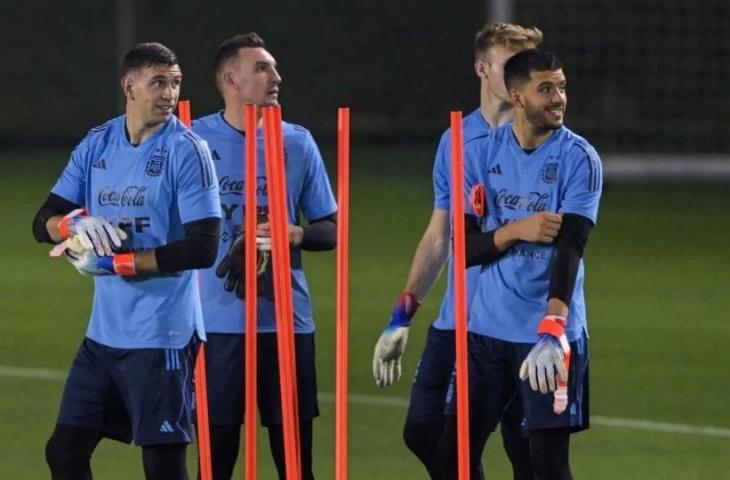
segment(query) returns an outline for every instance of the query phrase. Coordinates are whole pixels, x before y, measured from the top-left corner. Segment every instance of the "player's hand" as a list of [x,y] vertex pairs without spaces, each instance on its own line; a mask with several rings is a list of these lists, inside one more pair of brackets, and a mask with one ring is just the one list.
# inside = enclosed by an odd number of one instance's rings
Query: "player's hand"
[[79,236],[79,240],[82,244],[84,248],[89,250],[94,249],[98,256],[108,256],[113,255],[114,251],[120,248],[123,240],[127,238],[126,232],[114,226],[106,219],[99,217],[89,216],[85,209],[76,209],[64,217],[60,222],[58,227],[62,237],[67,239],[75,236]]
[[[243,277],[245,269],[245,260],[244,255],[245,237],[243,233],[235,239],[226,255],[221,261],[216,269],[216,275],[220,278],[225,278],[223,288],[229,292],[235,292],[236,296],[241,299],[245,298],[245,289]],[[271,247],[271,242],[269,237],[256,237],[257,249],[257,276],[262,275],[267,266]]]
[[382,387],[388,386],[399,380],[402,370],[402,357],[407,343],[410,321],[420,305],[417,299],[412,294],[404,292],[399,298],[391,316],[390,324],[381,334],[375,347],[373,357],[373,373],[377,386]]
[[79,234],[68,239],[62,244],[66,247],[64,252],[67,259],[82,275],[98,276],[117,275],[130,276],[136,274],[134,262],[134,254],[130,253],[107,256],[99,256],[94,249],[87,248],[83,240],[83,236]]
[[[553,315],[547,315],[541,322],[538,331],[540,339],[530,351],[520,368],[519,376],[523,380],[529,379],[531,388],[536,391],[538,390],[543,393],[554,392],[562,386],[566,387],[568,382],[570,358],[570,347],[564,332],[567,322],[564,317]],[[557,393],[554,410],[559,409]],[[555,413],[560,413],[565,409],[564,405],[560,411]],[[567,393],[565,398],[567,403]]]
[[[297,246],[302,243],[303,233],[303,227],[296,225],[288,224],[288,236],[290,245]],[[259,238],[266,238],[270,239],[271,235],[271,226],[270,222],[267,221],[257,224],[257,244]]]
[[541,212],[514,222],[514,226],[518,229],[518,236],[523,242],[551,244],[559,233],[562,222],[562,215],[546,212]]

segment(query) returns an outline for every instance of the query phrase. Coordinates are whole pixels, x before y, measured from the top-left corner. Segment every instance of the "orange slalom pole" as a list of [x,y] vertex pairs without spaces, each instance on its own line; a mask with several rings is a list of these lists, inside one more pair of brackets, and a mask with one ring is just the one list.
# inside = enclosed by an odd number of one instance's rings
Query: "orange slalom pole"
[[348,340],[349,320],[348,316],[349,306],[349,179],[350,145],[350,108],[338,108],[338,191],[336,281],[336,375],[335,436],[335,480],[347,480],[348,474]]
[[[286,275],[282,275],[283,288],[290,293],[284,296],[285,312],[289,312],[290,322],[285,322],[286,332],[283,338],[289,344],[286,349],[291,375],[291,408],[293,412],[293,432],[296,464],[300,465],[301,456],[299,436],[298,388],[296,378],[296,352],[294,334],[293,299],[291,293],[291,276],[290,257],[287,253],[285,267]],[[274,163],[277,178],[281,178],[281,190],[278,194],[282,200],[278,207],[286,235],[282,235],[282,251],[289,252],[288,227],[288,217],[286,187],[286,162],[283,138],[282,117],[281,108],[277,106],[274,110],[274,131],[276,143],[276,151],[280,161]]]
[[284,169],[283,144],[281,144],[281,122],[277,120],[277,107],[264,107],[265,162],[271,227],[272,252],[277,339],[284,443],[286,476],[288,480],[300,480],[301,474],[298,446],[299,435],[296,411],[297,405],[295,385],[296,373],[292,368],[294,352],[293,345],[293,315],[291,299],[291,273],[289,253],[288,228],[286,205],[286,183]]
[[[198,442],[199,464],[201,476],[201,480],[212,480],[212,465],[210,445],[209,417],[208,410],[207,385],[205,355],[205,343],[202,342],[198,352],[194,371],[195,379],[195,388]],[[190,129],[192,124],[190,101],[183,100],[178,102],[178,115],[181,122]]]
[[244,114],[245,136],[245,154],[244,158],[245,186],[245,210],[244,214],[245,236],[245,316],[245,364],[246,368],[244,373],[245,387],[244,419],[245,429],[245,472],[244,479],[249,480],[255,480],[257,476],[257,343],[257,256],[256,238],[257,218],[257,197],[256,193],[258,184],[257,173],[257,114],[255,105],[246,105]]
[[464,188],[463,147],[462,112],[451,112],[451,170],[452,186],[451,190],[453,223],[452,224],[453,249],[455,326],[456,348],[456,370],[458,457],[458,479],[463,480],[470,480],[470,459],[468,365],[465,275],[466,267],[465,255]]

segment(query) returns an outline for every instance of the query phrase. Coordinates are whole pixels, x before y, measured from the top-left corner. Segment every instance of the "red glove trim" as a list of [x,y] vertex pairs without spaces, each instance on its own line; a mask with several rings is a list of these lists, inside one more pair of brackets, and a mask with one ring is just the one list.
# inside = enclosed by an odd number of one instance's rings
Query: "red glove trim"
[[88,212],[84,209],[78,209],[71,212],[62,218],[58,225],[59,232],[64,240],[71,237],[75,234],[70,231],[70,226],[76,221],[78,217],[83,217],[88,216]]
[[565,325],[567,325],[567,320],[563,317],[558,316],[554,315],[546,315],[540,323],[538,329],[537,333],[541,335],[544,334],[548,334],[554,337],[559,338],[565,334]]
[[135,264],[135,260],[134,253],[126,253],[122,254],[118,254],[114,255],[113,260],[113,264],[115,273],[121,276],[133,276],[137,274]]

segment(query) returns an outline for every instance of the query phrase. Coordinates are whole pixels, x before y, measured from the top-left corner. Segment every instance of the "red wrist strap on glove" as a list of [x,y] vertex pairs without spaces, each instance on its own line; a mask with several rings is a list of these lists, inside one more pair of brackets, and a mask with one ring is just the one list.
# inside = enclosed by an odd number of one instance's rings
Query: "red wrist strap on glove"
[[565,327],[567,324],[567,319],[564,317],[556,315],[546,315],[543,319],[539,325],[537,333],[541,335],[542,334],[549,334],[557,338],[558,338],[565,333]]
[[415,314],[419,307],[420,307],[421,303],[412,293],[403,291],[399,297],[397,304],[402,305],[404,309],[408,314],[411,318]]
[[114,255],[113,260],[113,264],[115,273],[121,276],[133,276],[137,274],[135,263],[134,253],[123,253]]
[[62,218],[58,225],[59,232],[64,240],[71,237],[75,234],[68,229],[73,222],[74,224],[76,217],[84,217],[88,216],[88,212],[84,209],[76,209],[71,212]]

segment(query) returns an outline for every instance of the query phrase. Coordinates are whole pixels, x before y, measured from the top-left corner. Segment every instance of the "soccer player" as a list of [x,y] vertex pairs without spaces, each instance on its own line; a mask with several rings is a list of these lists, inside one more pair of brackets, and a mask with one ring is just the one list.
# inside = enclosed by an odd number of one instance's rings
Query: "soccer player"
[[[281,479],[286,479],[271,263],[259,264],[258,298],[240,300],[244,295],[242,256],[245,242],[243,233],[244,187],[243,153],[245,135],[257,135],[257,198],[259,222],[256,241],[265,245],[269,232],[267,187],[265,175],[261,110],[258,111],[259,128],[253,132],[244,131],[244,106],[249,103],[260,107],[278,105],[281,80],[274,57],[267,50],[263,39],[254,32],[233,36],[220,45],[214,61],[217,88],[224,100],[225,110],[197,119],[193,124],[193,130],[208,141],[215,159],[220,189],[220,201],[224,214],[217,267],[201,272],[204,318],[208,341],[206,350],[213,475],[216,480],[230,479],[237,458],[244,405],[244,335],[254,332],[245,332],[244,317],[245,301],[257,301],[258,340],[258,405],[262,424],[268,429],[270,449]],[[295,338],[302,479],[312,479],[312,420],[319,415],[314,358],[314,324],[310,298],[302,264],[302,251],[332,250],[336,244],[336,204],[319,150],[311,134],[301,126],[284,122],[282,126],[286,163],[287,196]],[[302,212],[308,224],[299,221]],[[262,263],[267,252],[261,251]]]
[[217,253],[220,210],[214,169],[206,143],[180,123],[174,114],[183,77],[175,53],[159,43],[141,43],[125,55],[121,85],[126,98],[126,113],[90,130],[75,150],[33,223],[33,233],[38,242],[59,243],[69,236],[96,247],[68,257],[80,273],[94,276],[93,308],[86,336],[74,360],[66,382],[56,427],[46,446],[46,458],[54,480],[91,479],[90,458],[102,437],[140,445],[146,479],[187,479],[186,447],[192,438],[191,414],[193,405],[192,370],[198,342],[204,338],[201,309],[194,269],[212,266]]
[[[472,471],[476,475],[480,455],[488,437],[501,417],[506,404],[515,397],[521,399],[533,470],[538,480],[570,480],[569,450],[570,433],[588,428],[588,364],[586,314],[583,290],[584,273],[583,254],[589,233],[595,224],[602,185],[601,162],[595,149],[584,139],[562,125],[567,102],[566,80],[560,60],[552,53],[531,49],[513,56],[505,65],[503,77],[516,113],[513,121],[491,132],[489,136],[466,144],[465,191],[482,188],[488,193],[486,210],[467,207],[466,226],[467,266],[482,265],[469,317],[469,389]],[[446,410],[450,413],[443,439],[444,478],[456,478],[456,439],[455,404],[453,395]],[[553,222],[533,240],[518,242],[513,232],[518,221],[537,212]]]
[[[435,282],[449,255],[450,235],[450,130],[442,135],[436,155],[433,173],[435,201],[432,216],[415,253],[404,291],[399,298],[388,326],[380,337],[375,348],[373,363],[374,375],[378,386],[387,386],[398,380],[401,374],[401,358],[405,348],[411,320],[417,309]],[[429,329],[425,348],[415,374],[407,417],[403,433],[406,444],[422,462],[432,478],[438,478],[439,467],[437,459],[438,442],[443,426],[447,390],[454,367],[454,324],[452,271],[449,263],[446,290],[438,316]],[[538,46],[544,37],[539,29],[504,23],[487,24],[476,34],[474,44],[475,61],[474,68],[480,80],[480,107],[464,118],[463,123],[465,142],[481,137],[512,118],[512,107],[503,80],[503,64],[517,52]],[[526,440],[519,429],[522,417],[520,405],[513,405],[503,423],[502,431],[505,449],[513,466],[515,478],[531,478]],[[467,270],[467,297],[472,299],[479,268]],[[526,236],[539,227],[543,219],[538,217],[526,222]]]

